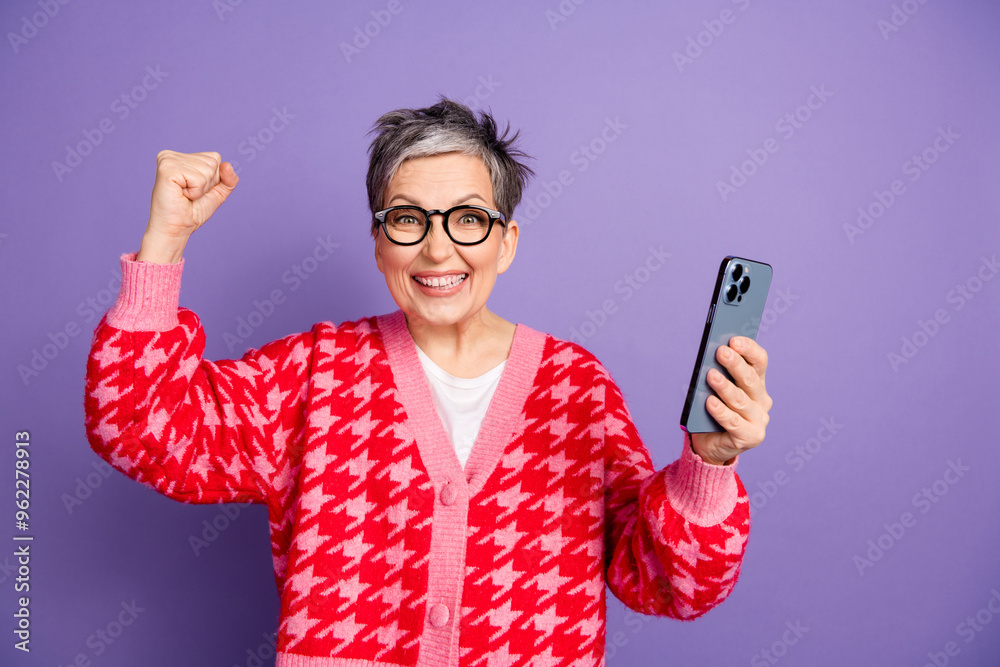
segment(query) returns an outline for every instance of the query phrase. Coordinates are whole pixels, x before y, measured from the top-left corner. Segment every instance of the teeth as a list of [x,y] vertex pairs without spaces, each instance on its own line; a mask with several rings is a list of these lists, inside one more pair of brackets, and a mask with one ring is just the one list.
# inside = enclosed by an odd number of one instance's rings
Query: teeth
[[461,275],[456,275],[441,277],[423,277],[413,276],[417,281],[426,286],[448,289],[455,286],[462,282],[467,276],[467,274],[459,274]]

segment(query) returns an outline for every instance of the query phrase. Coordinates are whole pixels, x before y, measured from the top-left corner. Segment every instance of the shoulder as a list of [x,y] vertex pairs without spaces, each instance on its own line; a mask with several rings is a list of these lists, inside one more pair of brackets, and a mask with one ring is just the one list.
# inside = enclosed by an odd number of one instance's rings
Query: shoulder
[[593,400],[609,409],[622,409],[627,416],[623,394],[609,371],[595,355],[580,344],[548,334],[541,334],[544,338],[543,353],[535,379],[536,388],[570,397],[575,401],[585,403]]
[[556,374],[567,373],[578,378],[583,381],[606,383],[613,383],[610,373],[595,355],[581,345],[570,340],[566,340],[547,333],[540,333],[544,338],[543,351],[541,363],[542,369],[547,368]]
[[342,351],[355,352],[363,339],[378,336],[377,318],[373,316],[356,320],[342,322],[338,324],[331,321],[323,321],[315,323],[310,330],[289,334],[265,344],[258,349],[251,348],[245,353],[244,358],[251,357],[288,358],[300,362],[306,362],[312,357],[329,352]]

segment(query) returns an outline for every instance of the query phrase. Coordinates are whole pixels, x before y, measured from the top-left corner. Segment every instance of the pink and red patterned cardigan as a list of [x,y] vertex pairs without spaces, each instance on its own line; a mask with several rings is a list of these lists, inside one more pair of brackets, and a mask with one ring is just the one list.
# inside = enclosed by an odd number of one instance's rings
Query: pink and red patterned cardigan
[[119,298],[95,329],[86,375],[86,430],[92,448],[119,471],[169,497],[187,503],[255,502],[268,507],[274,572],[281,602],[277,667],[594,667],[604,665],[606,586],[627,606],[643,614],[693,620],[724,600],[736,583],[749,532],[749,499],[734,467],[707,465],[692,451],[687,435],[679,459],[655,472],[619,389],[599,362],[580,346],[518,325],[507,364],[466,467],[462,468],[438,416],[402,312],[335,325],[328,321],[247,352],[240,360],[203,360],[205,335],[197,315],[178,306],[182,263],[136,263],[134,252],[122,256],[123,281]]

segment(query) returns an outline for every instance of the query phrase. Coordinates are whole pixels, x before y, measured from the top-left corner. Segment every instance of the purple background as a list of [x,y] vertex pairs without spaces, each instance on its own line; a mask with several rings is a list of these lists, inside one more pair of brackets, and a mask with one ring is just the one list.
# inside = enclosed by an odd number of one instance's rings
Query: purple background
[[[559,1],[470,3],[388,2],[70,2],[5,2],[2,10],[3,208],[0,237],[3,313],[3,526],[13,536],[13,441],[16,430],[31,431],[33,651],[28,656],[12,649],[13,545],[0,550],[3,665],[68,665],[80,654],[97,666],[254,665],[279,613],[263,507],[245,508],[230,522],[218,506],[187,506],[168,500],[116,473],[101,478],[84,435],[82,401],[89,335],[111,300],[120,253],[137,250],[146,221],[157,150],[216,151],[239,163],[241,182],[233,196],[188,245],[181,304],[200,314],[208,336],[207,358],[227,358],[322,320],[343,321],[396,309],[373,260],[364,185],[368,128],[387,109],[431,105],[440,93],[475,103],[518,128],[538,174],[521,205],[521,252],[492,295],[491,308],[509,319],[567,338],[576,330],[619,382],[658,469],[680,454],[679,418],[718,263],[726,253],[772,263],[771,309],[758,339],[771,355],[766,384],[775,404],[764,444],[741,458],[739,472],[755,502],[751,537],[739,584],[724,604],[693,624],[635,615],[608,594],[608,665],[740,665],[785,664],[922,664],[996,665],[1000,657],[1000,587],[997,398],[1000,280],[987,262],[1000,251],[999,6],[990,2],[726,0],[610,3]],[[276,289],[285,300],[235,347],[225,339]],[[92,637],[132,601],[142,610],[110,646]],[[762,150],[768,159],[725,198],[716,185]],[[296,285],[293,272],[318,246],[318,237],[340,246]],[[53,165],[89,136],[101,139],[71,172],[57,175]],[[196,556],[189,541],[214,520],[227,527]],[[904,336],[921,347],[894,369],[888,353],[902,354]],[[850,239],[861,206],[881,215]],[[672,254],[655,272],[643,269],[653,247]],[[374,36],[346,56],[343,50],[366,26]],[[868,567],[858,563],[879,542],[890,548]],[[915,173],[911,159],[925,150],[934,163]],[[944,473],[952,462],[968,468],[960,477]],[[290,116],[270,132],[275,109]],[[778,122],[798,112],[797,128]],[[628,294],[626,275],[642,287]]]

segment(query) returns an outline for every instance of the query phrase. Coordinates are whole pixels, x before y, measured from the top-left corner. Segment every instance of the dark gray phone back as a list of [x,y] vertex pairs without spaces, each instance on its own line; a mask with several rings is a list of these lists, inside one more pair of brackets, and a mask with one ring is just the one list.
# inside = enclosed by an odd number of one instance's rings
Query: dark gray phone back
[[689,433],[710,432],[720,432],[725,430],[711,417],[706,408],[707,398],[714,393],[706,382],[709,368],[716,368],[732,381],[730,374],[716,359],[716,351],[720,345],[728,344],[730,338],[737,335],[745,336],[755,340],[763,312],[772,276],[772,268],[768,264],[728,255],[722,262],[718,276],[700,347],[681,418],[681,427]]

